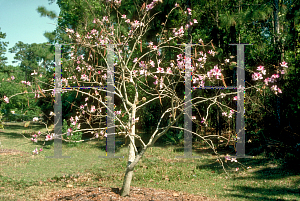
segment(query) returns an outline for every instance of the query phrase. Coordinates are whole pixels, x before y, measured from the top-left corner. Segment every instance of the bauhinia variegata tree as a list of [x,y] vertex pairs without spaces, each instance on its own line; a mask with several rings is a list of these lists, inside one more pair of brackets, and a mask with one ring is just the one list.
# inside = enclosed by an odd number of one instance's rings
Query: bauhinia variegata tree
[[[107,93],[107,78],[114,72],[114,96],[117,103],[114,108],[116,133],[123,135],[130,140],[128,148],[128,163],[121,192],[122,196],[129,195],[130,187],[134,168],[149,147],[153,146],[156,141],[171,129],[180,129],[173,125],[185,114],[185,102],[182,87],[185,83],[187,70],[191,71],[192,88],[202,87],[206,84],[219,82],[226,86],[222,71],[218,65],[210,66],[206,64],[208,57],[214,57],[216,53],[213,46],[208,52],[200,51],[202,47],[206,46],[201,39],[199,45],[195,45],[193,58],[186,55],[189,45],[177,45],[176,40],[184,37],[187,29],[194,24],[198,23],[196,19],[178,28],[166,31],[165,27],[168,22],[168,15],[163,27],[155,42],[147,41],[144,36],[149,30],[149,23],[155,19],[155,14],[150,16],[150,11],[160,1],[156,1],[142,7],[140,20],[127,19],[126,14],[118,12],[118,6],[122,1],[106,2],[105,15],[96,17],[86,24],[86,28],[94,25],[93,30],[84,30],[80,33],[76,32],[70,27],[65,29],[72,42],[70,55],[74,65],[62,67],[67,76],[62,78],[62,86],[94,86],[93,88],[85,89],[75,88],[62,90],[64,91],[73,90],[84,95],[86,104],[79,106],[72,106],[79,109],[78,115],[70,119],[71,123],[79,129],[78,121],[85,114],[89,115],[88,123],[96,120],[104,123],[98,128],[93,128],[94,138],[116,134],[106,132],[105,119],[107,115],[106,109],[108,109],[107,99],[111,98]],[[144,142],[136,132],[136,124],[139,119],[138,112],[154,102],[161,104],[163,110],[155,128],[148,142]],[[232,118],[236,110],[218,102],[218,98],[223,98],[227,96],[232,96],[232,100],[237,100],[236,91],[226,94],[222,93],[212,98],[196,97],[191,98],[191,107],[196,108],[199,104],[210,103],[206,111],[202,114],[190,117],[193,121],[206,125],[210,107],[216,103],[223,110],[223,115]],[[176,50],[178,53],[173,60],[167,60],[165,53],[171,49]],[[253,79],[261,79],[265,71],[261,66],[259,72],[254,74]],[[142,145],[142,149],[139,153],[135,145],[138,140]],[[109,62],[113,62],[114,71],[108,71]],[[176,3],[170,13],[175,9],[183,9]],[[267,78],[267,83],[274,81],[277,77]],[[188,8],[185,15],[192,15],[192,10]],[[281,92],[277,87],[273,87],[274,93]],[[44,93],[47,91],[39,89],[36,93]],[[50,140],[52,135],[47,135],[45,139]],[[73,131],[69,129],[67,134],[71,135]],[[225,65],[229,63],[229,59],[225,59]],[[5,102],[9,102],[8,97],[4,97]],[[199,134],[191,132],[203,139]],[[146,51],[142,44],[147,45]],[[111,17],[113,12],[116,18]],[[281,63],[284,68],[286,63]],[[213,143],[210,143],[214,151]],[[124,27],[128,27],[124,32]],[[113,51],[115,55],[112,57]]]

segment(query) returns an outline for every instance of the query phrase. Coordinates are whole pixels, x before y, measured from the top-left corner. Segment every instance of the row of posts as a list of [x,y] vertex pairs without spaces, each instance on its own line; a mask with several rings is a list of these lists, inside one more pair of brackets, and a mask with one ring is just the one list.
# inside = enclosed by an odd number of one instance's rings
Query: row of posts
[[[237,46],[237,86],[206,86],[197,89],[237,89],[237,98],[238,96],[237,104],[236,127],[236,156],[231,156],[237,158],[242,158],[251,157],[245,155],[245,132],[244,111],[245,80],[244,59],[244,46],[250,44],[229,44]],[[114,110],[114,44],[107,44],[107,61],[108,65],[107,74],[107,127],[106,131],[107,133],[107,142],[106,146],[107,154],[106,156],[99,156],[99,158],[124,158],[124,156],[115,156],[115,133]],[[185,46],[185,84],[184,127],[184,156],[176,156],[176,158],[197,158],[200,156],[193,156],[192,153],[192,110],[191,95],[192,91],[191,82],[191,49],[194,44],[181,44]],[[70,158],[70,156],[62,156],[62,110],[61,93],[62,89],[61,74],[61,44],[55,44],[55,84],[54,125],[54,156],[47,156],[47,158]],[[99,89],[104,87],[95,87]]]

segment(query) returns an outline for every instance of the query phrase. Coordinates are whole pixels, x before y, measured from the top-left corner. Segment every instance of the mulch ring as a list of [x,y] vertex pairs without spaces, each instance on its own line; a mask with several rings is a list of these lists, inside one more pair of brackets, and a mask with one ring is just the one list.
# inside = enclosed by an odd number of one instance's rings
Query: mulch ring
[[62,200],[83,201],[93,200],[102,201],[120,201],[118,200],[125,201],[187,201],[185,200],[192,201],[216,201],[216,199],[210,199],[204,196],[198,196],[190,194],[178,192],[171,190],[154,189],[150,188],[132,187],[130,191],[130,196],[126,197],[120,197],[119,193],[121,189],[117,188],[102,187],[94,188],[89,187],[87,188],[78,188],[71,190],[62,190],[54,192],[48,192],[46,197],[41,200],[46,201],[58,201]]

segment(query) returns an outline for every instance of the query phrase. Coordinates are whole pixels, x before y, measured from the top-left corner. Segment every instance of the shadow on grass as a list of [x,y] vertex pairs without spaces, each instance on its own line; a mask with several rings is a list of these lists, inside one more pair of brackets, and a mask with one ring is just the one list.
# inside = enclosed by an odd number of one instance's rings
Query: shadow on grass
[[[268,188],[250,187],[246,186],[235,186],[236,190],[227,190],[232,192],[231,196],[242,199],[242,198],[255,201],[257,200],[261,200],[276,201],[285,200],[287,199],[274,198],[270,198],[270,196],[274,197],[292,195],[298,195],[299,197],[299,198],[295,199],[289,199],[289,201],[295,201],[299,200],[300,197],[299,192],[299,188],[295,188],[277,187]],[[257,196],[251,195],[255,193],[256,194],[258,193],[262,196]],[[236,194],[233,192],[237,191],[240,193]]]
[[[2,130],[1,135],[4,137],[21,138],[23,138],[23,135],[26,137],[31,137],[32,133],[33,132],[37,130],[45,128],[44,127],[44,125],[38,124],[32,124],[32,123],[27,127],[28,128],[24,127],[24,123],[5,123],[4,125],[4,129]],[[24,135],[19,134],[21,133]],[[11,132],[6,132],[9,131]]]
[[[281,182],[286,180],[300,175],[300,168],[297,166],[292,166],[279,160],[275,160],[268,158],[263,158],[263,154],[257,158],[241,158],[237,160],[247,167],[251,166],[252,168],[248,173],[248,169],[245,175],[234,175],[233,178],[234,185],[234,189],[228,190],[232,192],[228,196],[233,197],[240,199],[255,200],[282,200],[273,197],[292,196],[299,196],[298,200],[300,200],[300,193],[299,187],[300,181],[299,177],[292,180],[290,180],[290,187],[284,186]],[[220,174],[224,173],[221,165],[213,159],[208,159],[206,164],[196,166],[197,169],[206,170],[211,171],[215,173]],[[268,182],[269,187],[255,187],[243,185],[237,185],[243,180],[251,182],[256,181],[263,186],[263,182]],[[231,170],[242,166],[237,163],[233,162],[224,163],[225,168]],[[262,195],[257,197],[257,194]]]

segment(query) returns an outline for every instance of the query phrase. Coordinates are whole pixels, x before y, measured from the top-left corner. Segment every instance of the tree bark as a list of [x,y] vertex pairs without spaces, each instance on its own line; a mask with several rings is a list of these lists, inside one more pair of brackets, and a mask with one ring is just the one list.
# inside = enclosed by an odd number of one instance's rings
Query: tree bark
[[[134,167],[132,167],[129,165],[133,162],[129,161],[128,162],[128,166],[127,164],[126,172],[124,178],[123,185],[121,190],[120,195],[124,197],[125,196],[129,196],[130,192],[131,181],[132,181]],[[134,150],[131,143],[130,142],[129,148],[129,152]]]
[[130,122],[129,129],[130,127],[130,133],[129,137],[130,143],[128,147],[129,147],[129,151],[128,162],[125,174],[122,188],[120,194],[122,196],[129,196],[130,192],[130,187],[133,175],[133,172],[135,164],[132,164],[136,157],[135,156],[135,136],[134,138],[135,132],[135,120],[136,108],[136,104],[133,104],[132,110],[132,114],[130,116],[129,114]]

